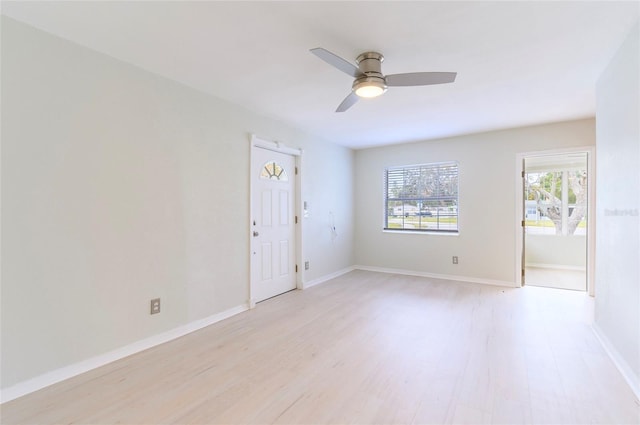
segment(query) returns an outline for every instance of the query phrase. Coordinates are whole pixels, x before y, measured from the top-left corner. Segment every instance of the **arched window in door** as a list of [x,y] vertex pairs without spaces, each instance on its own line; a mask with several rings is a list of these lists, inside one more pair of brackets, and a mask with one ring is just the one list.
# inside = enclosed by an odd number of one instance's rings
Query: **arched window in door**
[[282,181],[288,181],[288,174],[284,168],[274,161],[269,161],[264,164],[260,176],[261,179],[275,180]]

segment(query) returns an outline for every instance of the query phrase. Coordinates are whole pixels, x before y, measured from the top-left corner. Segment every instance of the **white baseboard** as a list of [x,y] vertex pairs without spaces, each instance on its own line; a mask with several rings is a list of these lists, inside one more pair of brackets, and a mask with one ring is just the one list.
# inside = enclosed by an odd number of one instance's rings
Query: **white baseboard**
[[307,289],[311,287],[325,282],[355,270],[354,265],[349,267],[345,268],[329,274],[303,283],[302,289]]
[[156,335],[152,336],[117,349],[52,371],[0,390],[0,404],[9,401],[94,369],[180,337],[248,310],[248,305],[240,305],[227,310]]
[[584,271],[587,269],[583,266],[560,265],[555,264],[533,263],[526,263],[526,267],[551,269],[556,270]]
[[498,286],[509,287],[520,287],[514,282],[470,277],[466,276],[446,275],[426,272],[389,268],[385,268],[369,266],[355,265],[354,269],[378,272],[396,274],[424,277],[440,279],[476,283]]
[[640,377],[637,376],[629,365],[620,354],[597,324],[594,323],[591,328],[605,351],[611,359],[616,367],[623,376],[634,393],[637,400],[640,400]]

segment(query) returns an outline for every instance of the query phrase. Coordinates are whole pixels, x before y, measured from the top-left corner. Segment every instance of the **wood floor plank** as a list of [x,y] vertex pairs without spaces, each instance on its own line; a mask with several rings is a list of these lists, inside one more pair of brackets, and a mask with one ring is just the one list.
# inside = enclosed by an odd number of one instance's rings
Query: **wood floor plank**
[[514,289],[362,271],[356,271],[304,291],[294,291],[258,304],[256,308],[193,333],[20,398],[0,406],[2,424],[267,424],[564,423],[640,423],[640,404],[589,329],[593,318],[593,299],[580,292],[538,288]]

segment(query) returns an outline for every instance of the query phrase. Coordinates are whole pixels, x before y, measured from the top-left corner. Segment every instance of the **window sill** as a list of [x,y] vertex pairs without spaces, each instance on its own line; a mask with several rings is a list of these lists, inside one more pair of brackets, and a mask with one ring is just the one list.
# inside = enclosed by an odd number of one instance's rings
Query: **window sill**
[[383,229],[383,233],[406,234],[434,235],[445,236],[459,236],[459,232],[450,232],[428,231],[421,231],[401,230],[397,230]]

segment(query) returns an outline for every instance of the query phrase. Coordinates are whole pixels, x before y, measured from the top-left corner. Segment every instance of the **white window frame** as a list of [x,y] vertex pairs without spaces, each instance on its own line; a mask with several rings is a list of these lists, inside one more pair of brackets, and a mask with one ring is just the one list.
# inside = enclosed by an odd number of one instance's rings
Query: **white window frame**
[[[433,234],[458,235],[460,231],[459,188],[459,161],[445,161],[441,162],[426,163],[389,167],[385,168],[383,176],[383,188],[384,192],[383,199],[384,204],[383,219],[383,232]],[[439,187],[436,193],[428,196],[410,195],[406,195],[395,198],[389,198],[389,173],[401,171],[422,172],[423,169],[445,169],[454,167],[455,173],[455,196],[445,195]],[[408,202],[415,202],[421,205],[425,203],[432,203],[440,201],[452,201],[455,206],[455,214],[446,217],[455,217],[455,229],[442,228],[439,220],[441,208],[436,208],[436,228],[410,228],[404,227],[406,224],[403,219],[402,227],[390,227],[389,222],[389,202]],[[417,217],[419,223],[422,223],[422,217],[433,217],[431,211],[422,208],[414,207],[416,211],[403,211],[404,217]],[[447,170],[448,174],[452,171]]]

